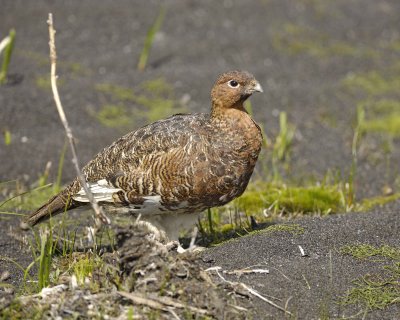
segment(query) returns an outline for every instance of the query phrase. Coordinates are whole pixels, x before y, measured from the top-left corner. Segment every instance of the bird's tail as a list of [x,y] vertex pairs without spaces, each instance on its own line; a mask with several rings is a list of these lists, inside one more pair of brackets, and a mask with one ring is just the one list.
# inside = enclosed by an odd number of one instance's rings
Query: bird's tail
[[69,185],[59,193],[53,197],[39,208],[33,212],[25,219],[21,225],[21,227],[25,229],[35,225],[38,223],[48,219],[50,217],[70,209],[77,207],[81,205],[80,203],[73,200],[72,197],[79,189],[79,183],[76,179],[74,182]]

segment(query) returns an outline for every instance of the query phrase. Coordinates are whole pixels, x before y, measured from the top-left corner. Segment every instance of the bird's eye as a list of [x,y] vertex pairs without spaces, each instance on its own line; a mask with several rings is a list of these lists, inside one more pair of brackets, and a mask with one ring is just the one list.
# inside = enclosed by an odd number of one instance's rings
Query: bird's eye
[[236,88],[240,85],[239,84],[238,82],[234,80],[230,80],[228,83],[228,85],[232,88]]

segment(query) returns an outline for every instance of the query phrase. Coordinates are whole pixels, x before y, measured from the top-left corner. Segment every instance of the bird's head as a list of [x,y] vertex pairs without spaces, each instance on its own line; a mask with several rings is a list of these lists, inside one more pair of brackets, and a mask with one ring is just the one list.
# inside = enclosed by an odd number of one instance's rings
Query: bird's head
[[243,102],[255,92],[263,92],[262,87],[252,74],[245,71],[230,71],[220,75],[215,83],[211,92],[212,108],[212,113],[219,113],[226,109],[230,109],[232,108],[242,110],[244,111]]

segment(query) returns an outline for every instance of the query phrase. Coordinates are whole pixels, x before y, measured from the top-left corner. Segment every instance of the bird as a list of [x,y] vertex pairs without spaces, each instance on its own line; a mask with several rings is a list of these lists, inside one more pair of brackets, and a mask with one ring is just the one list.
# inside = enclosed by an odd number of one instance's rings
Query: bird
[[[170,241],[178,241],[181,230],[195,225],[200,213],[207,209],[224,205],[241,195],[245,190],[252,174],[261,149],[263,136],[260,127],[245,109],[244,102],[255,92],[263,92],[261,85],[251,73],[244,71],[229,71],[219,75],[211,91],[211,109],[209,113],[177,114],[144,126],[123,136],[101,151],[83,167],[82,172],[95,199],[104,207],[138,216],[161,233]],[[29,228],[59,213],[80,207],[89,205],[89,200],[78,179],[76,177],[70,184],[27,217],[24,222]]]

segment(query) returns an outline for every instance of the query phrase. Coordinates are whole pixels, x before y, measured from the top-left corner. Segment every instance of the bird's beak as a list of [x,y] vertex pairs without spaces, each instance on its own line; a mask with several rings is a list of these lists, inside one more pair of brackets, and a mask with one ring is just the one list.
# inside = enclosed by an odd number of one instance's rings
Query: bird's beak
[[252,91],[255,92],[263,92],[263,89],[258,81],[255,81],[253,84]]
[[263,92],[263,89],[258,81],[254,80],[252,82],[245,87],[243,88],[245,89],[243,94],[243,98],[247,99],[249,97],[255,92]]

